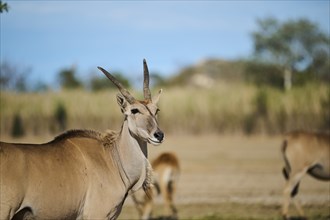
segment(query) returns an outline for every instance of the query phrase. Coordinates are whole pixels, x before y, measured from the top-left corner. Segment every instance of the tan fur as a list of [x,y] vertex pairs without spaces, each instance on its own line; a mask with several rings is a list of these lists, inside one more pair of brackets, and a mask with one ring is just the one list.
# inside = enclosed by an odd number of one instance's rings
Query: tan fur
[[[299,183],[304,175],[307,173],[318,179],[325,180],[330,180],[330,132],[316,132],[296,131],[287,134],[285,136],[282,148],[283,157],[285,162],[285,166],[283,170],[284,175],[287,180],[283,193],[284,200],[283,198],[282,214],[285,218],[289,218],[288,212],[290,201],[298,192]],[[301,216],[304,216],[304,213],[299,202],[295,199],[293,202],[298,211]]]
[[[163,143],[164,133],[159,129],[156,117],[158,107],[155,101],[142,102],[136,101],[129,93],[111,74],[100,68],[106,75],[119,89],[121,93],[117,95],[118,103],[125,117],[122,127],[120,132],[108,131],[104,133],[88,130],[74,130],[68,131],[58,136],[52,141],[42,144],[20,144],[0,142],[0,219],[116,219],[119,215],[128,193],[136,191],[141,188],[148,192],[151,184],[152,169],[147,157],[147,142],[156,145]],[[145,71],[143,79],[149,83],[149,74]],[[149,90],[147,82],[145,84],[144,90]]]
[[180,171],[179,161],[177,157],[174,153],[163,153],[153,160],[151,164],[154,171],[154,186],[149,190],[147,194],[140,191],[131,195],[138,211],[141,219],[150,219],[151,217],[153,205],[153,201],[157,195],[161,194],[163,198],[164,202],[164,211],[165,215],[170,216],[172,220],[177,218],[177,210],[173,202],[173,198],[175,194]]

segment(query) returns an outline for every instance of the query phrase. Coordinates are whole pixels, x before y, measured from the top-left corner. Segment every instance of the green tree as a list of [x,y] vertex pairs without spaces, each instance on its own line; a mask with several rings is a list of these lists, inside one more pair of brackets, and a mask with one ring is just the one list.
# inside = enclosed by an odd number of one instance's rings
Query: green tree
[[81,87],[82,87],[82,83],[76,76],[76,68],[74,67],[70,67],[72,68],[62,69],[59,73],[59,80],[61,87],[61,88],[66,89],[75,89]]
[[3,13],[4,11],[8,12],[9,8],[8,4],[1,1],[0,2],[0,13]]
[[31,70],[31,68],[26,68],[16,67],[20,65],[14,65],[6,61],[5,61],[1,63],[0,68],[0,89],[3,90],[14,90],[20,92],[26,92],[28,89],[27,83]]
[[284,83],[284,88],[287,90],[291,88],[292,84],[292,74],[295,72],[300,72],[307,69],[318,72],[322,69],[326,69],[326,65],[329,65],[329,36],[325,33],[321,31],[317,25],[305,19],[291,20],[281,23],[273,18],[265,18],[257,21],[258,26],[258,30],[252,33],[254,44],[254,53],[257,59],[278,65],[282,68]]
[[253,83],[259,87],[260,86],[271,86],[275,88],[279,88],[282,89],[283,85],[283,80],[281,76],[281,68],[279,68],[279,66],[274,64],[255,61],[247,61],[245,67],[245,78],[247,82]]
[[98,91],[109,88],[110,87],[109,80],[107,78],[94,76],[90,79],[90,89],[93,91]]

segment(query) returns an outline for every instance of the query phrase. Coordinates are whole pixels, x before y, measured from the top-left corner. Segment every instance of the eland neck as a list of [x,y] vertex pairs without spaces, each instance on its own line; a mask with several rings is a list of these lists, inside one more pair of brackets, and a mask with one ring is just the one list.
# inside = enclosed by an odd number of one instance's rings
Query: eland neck
[[142,140],[135,135],[131,133],[128,127],[128,122],[129,121],[125,120],[122,127],[120,134],[118,138],[118,143],[117,147],[119,156],[125,176],[127,177],[127,183],[125,183],[129,188],[133,187],[133,192],[136,188],[140,188],[145,180],[148,176],[148,171],[150,164],[147,158],[147,142]]

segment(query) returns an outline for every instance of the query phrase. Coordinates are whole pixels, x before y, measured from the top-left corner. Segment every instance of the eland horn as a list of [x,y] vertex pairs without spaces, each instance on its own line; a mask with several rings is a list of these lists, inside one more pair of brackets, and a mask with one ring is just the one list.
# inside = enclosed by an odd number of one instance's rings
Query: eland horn
[[96,67],[100,70],[106,75],[108,79],[110,79],[119,90],[124,97],[125,97],[127,101],[131,104],[135,102],[135,98],[130,94],[116,78],[104,69],[101,67]]
[[144,76],[144,82],[143,86],[144,96],[145,99],[150,101],[151,99],[151,93],[149,87],[149,72],[146,60],[144,58],[143,62]]

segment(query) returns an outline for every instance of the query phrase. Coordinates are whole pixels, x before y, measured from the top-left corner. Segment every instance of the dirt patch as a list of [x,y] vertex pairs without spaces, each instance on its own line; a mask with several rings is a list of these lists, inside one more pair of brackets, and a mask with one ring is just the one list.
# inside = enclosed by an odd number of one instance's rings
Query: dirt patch
[[[281,173],[283,162],[280,152],[281,138],[277,137],[256,136],[252,137],[237,136],[206,135],[200,136],[186,135],[188,136],[168,136],[163,144],[157,147],[149,146],[149,158],[154,158],[162,152],[171,151],[176,153],[181,163],[181,174],[175,201],[178,207],[180,219],[281,219],[279,215],[282,198],[282,191],[284,184],[284,179]],[[298,197],[304,206],[306,213],[311,219],[326,219],[330,214],[330,182],[322,182],[307,176],[302,181]],[[128,198],[122,213],[119,219],[128,219],[137,218],[137,213],[130,198]],[[160,197],[156,202],[158,215],[162,215]],[[295,213],[294,207],[290,212]]]

